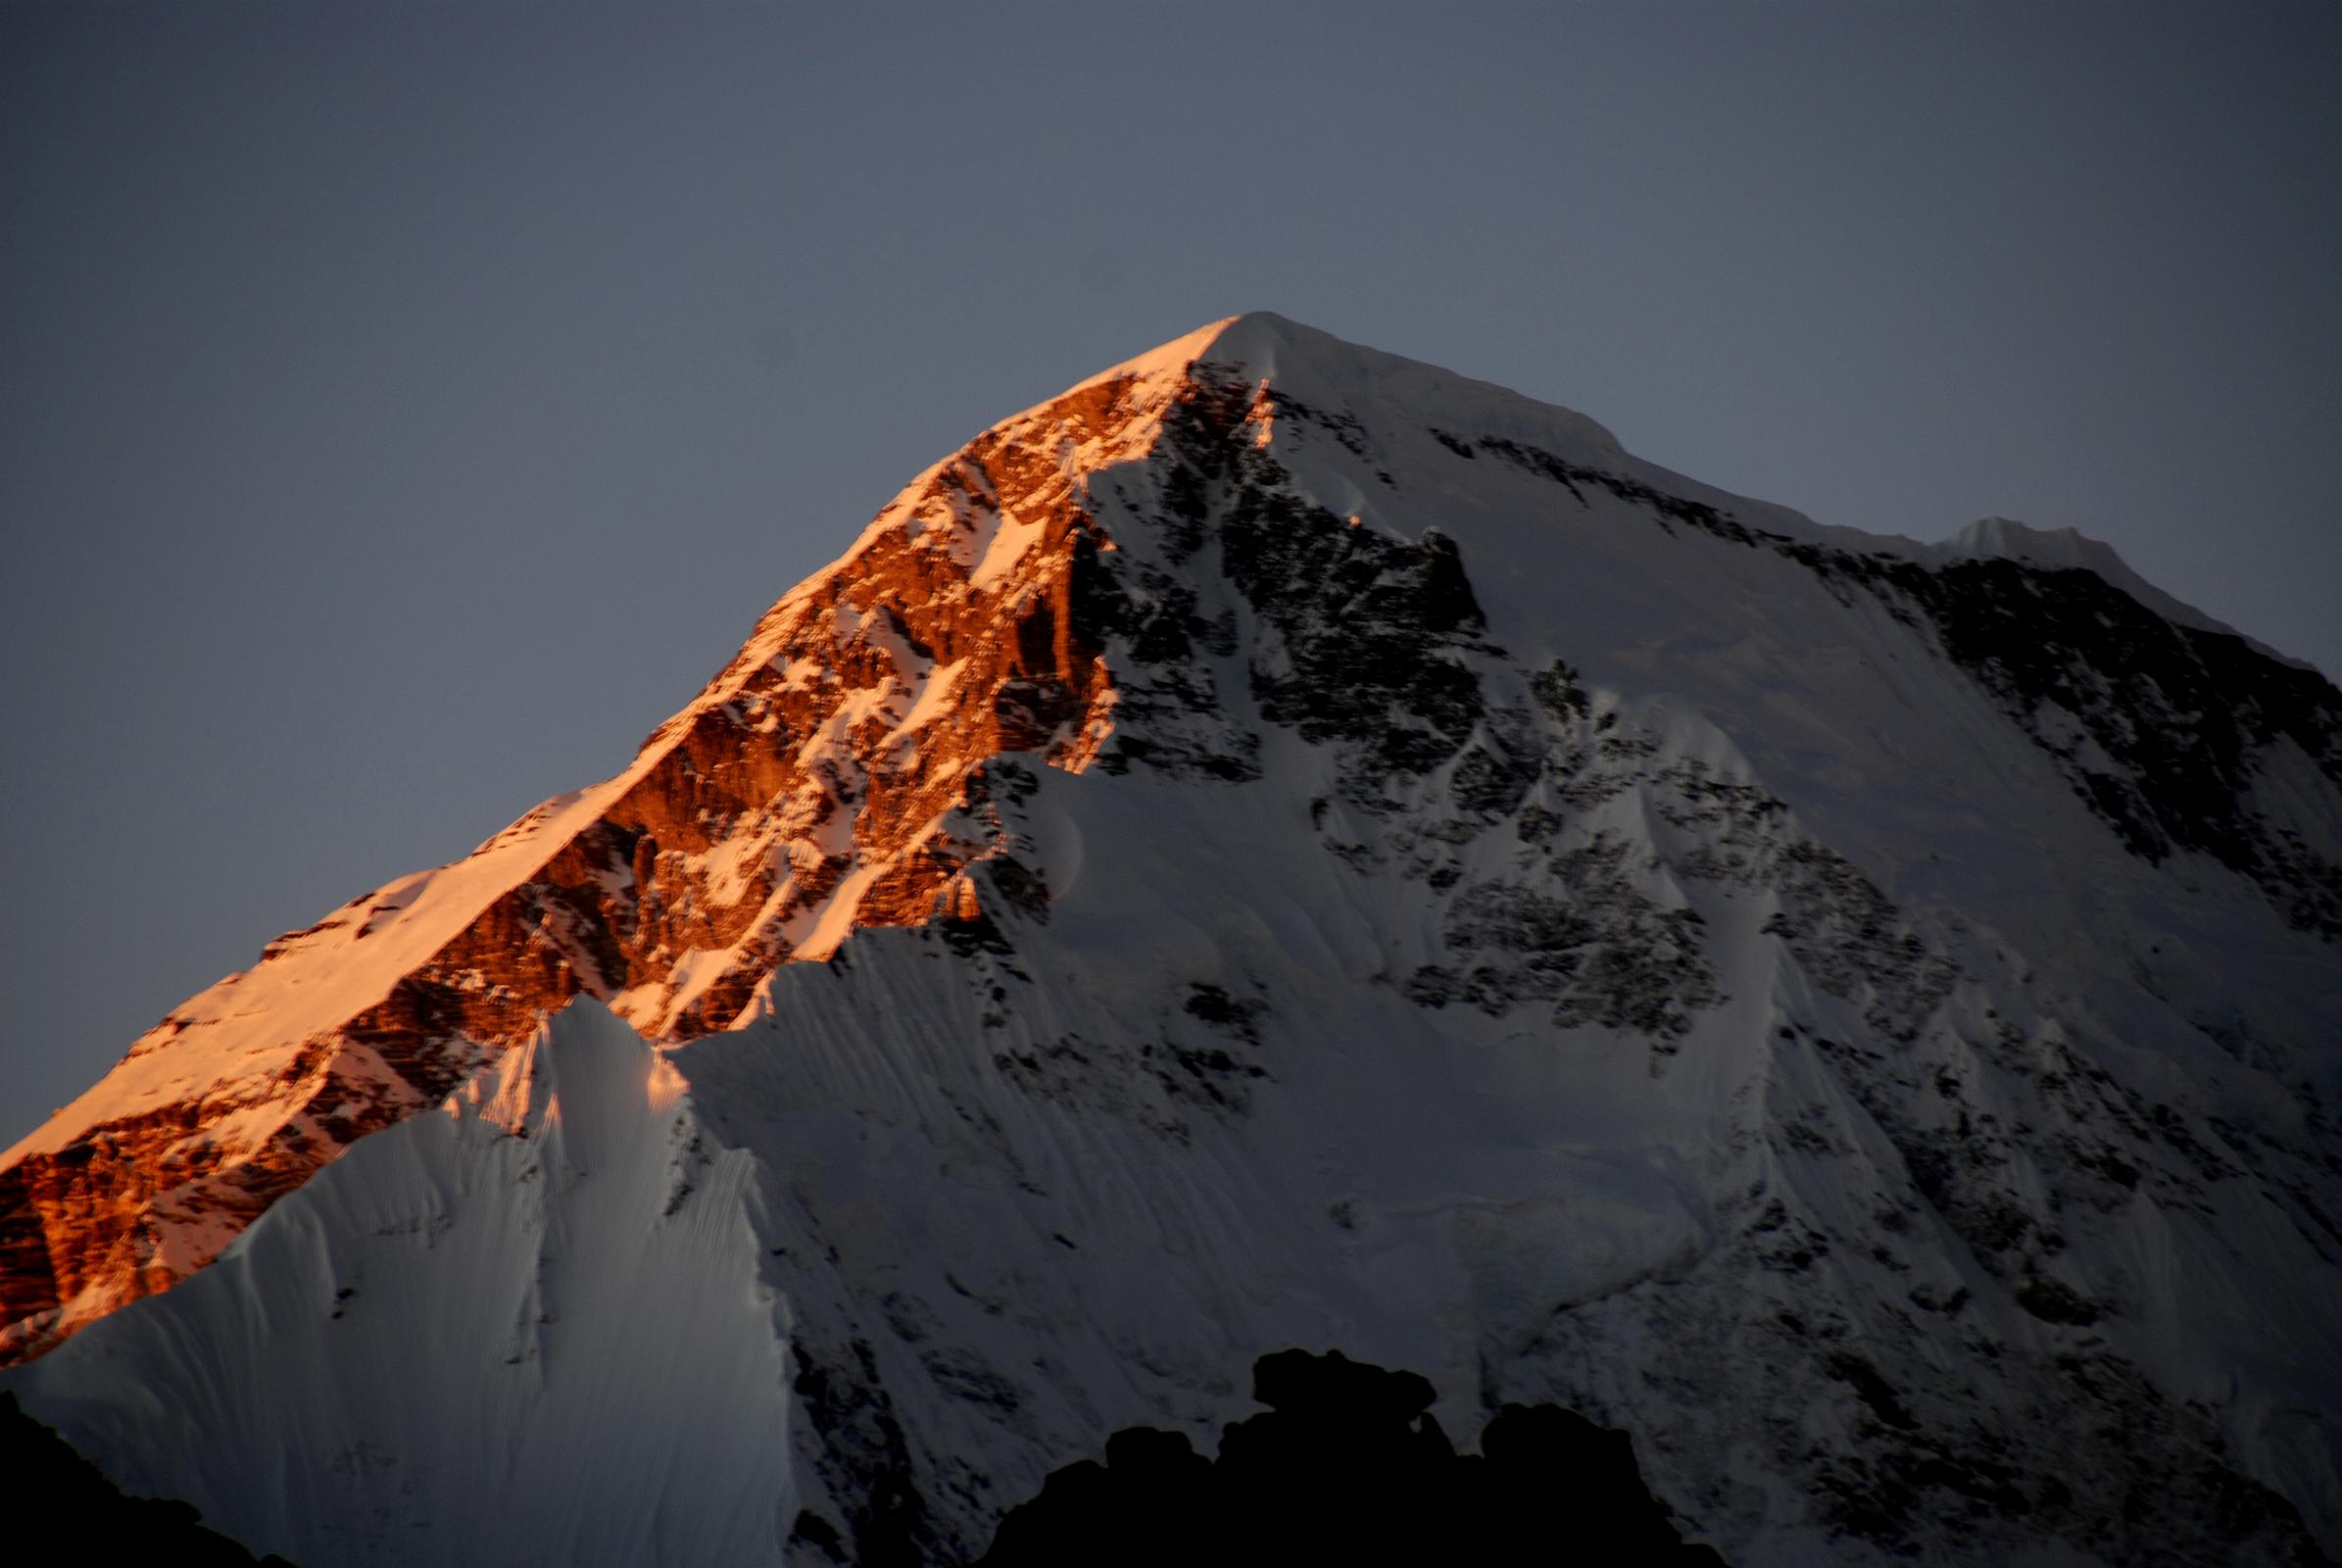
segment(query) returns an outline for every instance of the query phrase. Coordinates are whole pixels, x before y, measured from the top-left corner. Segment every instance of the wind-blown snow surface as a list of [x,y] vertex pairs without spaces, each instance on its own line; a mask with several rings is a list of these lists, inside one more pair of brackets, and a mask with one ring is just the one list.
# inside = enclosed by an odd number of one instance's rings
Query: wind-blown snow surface
[[1047,1472],[1142,1421],[1209,1436],[1239,1412],[1255,1356],[1296,1343],[1430,1375],[1452,1432],[1503,1399],[1561,1401],[1633,1433],[1655,1491],[1732,1561],[2278,1561],[2342,1544],[2342,1147],[2333,1127],[2342,1027],[2342,739],[2332,688],[2093,573],[2033,561],[2001,534],[1938,549],[1828,529],[1639,464],[1583,417],[1258,316],[1184,342],[1193,387],[1145,453],[1087,475],[1087,512],[1105,540],[1086,610],[1114,678],[1113,732],[1079,773],[1005,757],[987,775],[1013,854],[976,867],[982,915],[849,936],[827,961],[783,964],[734,1030],[654,1053],[587,1001],[437,1112],[367,1138],[264,1215],[211,1269],[100,1322],[4,1381],[129,1488],[188,1495],[216,1526],[304,1562],[819,1561],[832,1531],[869,1560],[969,1557]]

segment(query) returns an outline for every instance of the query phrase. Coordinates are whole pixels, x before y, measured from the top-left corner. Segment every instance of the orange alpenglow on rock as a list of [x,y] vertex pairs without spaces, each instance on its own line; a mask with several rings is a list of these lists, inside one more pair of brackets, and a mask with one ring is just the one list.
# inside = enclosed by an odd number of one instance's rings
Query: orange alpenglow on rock
[[602,1001],[653,1042],[678,1042],[732,1027],[777,963],[829,956],[854,928],[983,919],[968,864],[995,859],[1001,886],[1024,886],[991,803],[993,759],[1021,754],[1079,771],[1111,731],[1115,691],[1072,603],[1103,539],[1084,507],[1087,477],[1152,448],[1167,412],[1201,395],[1188,368],[1228,323],[1217,323],[1114,368],[988,430],[906,486],[836,564],[790,592],[762,616],[742,652],[611,780],[539,807],[461,861],[392,883],[265,947],[260,962],[182,1004],[134,1044],[116,1069],[0,1158],[0,1365],[36,1354],[94,1319],[201,1270],[268,1206],[365,1135],[433,1106],[580,993]]

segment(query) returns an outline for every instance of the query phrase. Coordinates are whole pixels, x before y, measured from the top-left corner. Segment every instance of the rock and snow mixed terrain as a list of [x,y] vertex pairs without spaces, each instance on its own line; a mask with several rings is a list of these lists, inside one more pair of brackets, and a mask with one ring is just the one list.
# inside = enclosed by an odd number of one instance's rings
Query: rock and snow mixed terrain
[[1741,1562],[2296,1562],[2342,1540],[2342,695],[2134,578],[2102,545],[1991,518],[1939,547],[1824,527],[1638,462],[1584,416],[1257,315],[1183,338],[997,427],[912,483],[838,564],[780,600],[734,662],[612,781],[544,807],[465,859],[359,899],[172,1013],[102,1082],[0,1162],[0,1281],[14,1392],[129,1489],[190,1497],[215,1527],[302,1562],[968,1560],[1049,1472],[1140,1423],[1209,1437],[1237,1415],[1256,1357],[1294,1345],[1427,1374],[1447,1431],[1472,1431],[1503,1401],[1563,1403],[1624,1430],[1683,1533]]

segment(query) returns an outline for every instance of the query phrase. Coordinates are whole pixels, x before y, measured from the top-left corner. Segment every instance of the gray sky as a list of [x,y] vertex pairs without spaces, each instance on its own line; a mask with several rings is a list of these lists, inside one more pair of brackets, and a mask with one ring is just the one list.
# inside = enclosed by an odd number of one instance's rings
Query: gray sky
[[0,920],[0,1143],[30,1129],[180,998],[254,958],[263,942],[399,873],[455,858],[543,797],[604,777],[724,662],[765,605],[839,551],[903,481],[994,419],[1204,320],[1258,307],[1583,410],[1653,461],[1835,522],[1934,537],[1989,513],[2109,539],[2147,577],[2281,649],[2342,671],[2342,9],[2323,5],[1906,5],[1019,7],[32,5],[0,8],[0,677],[11,874]]

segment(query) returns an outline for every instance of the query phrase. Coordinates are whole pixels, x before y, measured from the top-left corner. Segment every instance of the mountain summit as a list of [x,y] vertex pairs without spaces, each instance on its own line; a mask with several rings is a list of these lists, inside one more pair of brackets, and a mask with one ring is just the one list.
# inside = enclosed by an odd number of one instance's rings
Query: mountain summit
[[1563,1403],[1625,1432],[1677,1527],[1734,1561],[2301,1562],[2342,1544],[2342,694],[2139,581],[2100,544],[1990,518],[1941,546],[1826,527],[1639,462],[1585,416],[1259,314],[1207,326],[998,425],[912,481],[837,563],[780,599],[728,665],[610,781],[544,805],[464,858],[358,898],[175,1010],[0,1165],[0,1295],[12,1390],[129,1490],[184,1496],[254,1547],[322,1562],[972,1561],[1002,1515],[1119,1428],[1218,1432],[1258,1357],[1297,1346],[1425,1374],[1452,1432],[1510,1404]]

